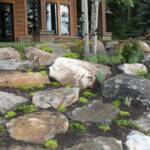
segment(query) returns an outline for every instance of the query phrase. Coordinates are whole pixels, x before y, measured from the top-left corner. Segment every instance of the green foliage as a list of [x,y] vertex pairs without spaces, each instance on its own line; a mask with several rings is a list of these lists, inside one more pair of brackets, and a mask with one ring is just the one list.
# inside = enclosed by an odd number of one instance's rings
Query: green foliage
[[49,53],[53,53],[54,49],[49,47],[49,46],[46,42],[45,44],[41,44],[37,46],[38,48]]
[[62,85],[58,82],[56,81],[52,81],[54,82],[51,82],[51,85],[55,87],[58,87]]
[[10,111],[5,114],[5,119],[10,119],[15,117],[16,116],[16,112],[12,111]]
[[84,97],[80,97],[79,100],[80,103],[86,104],[90,101],[88,99]]
[[83,95],[83,97],[87,98],[91,98],[96,96],[96,94],[89,90],[85,90],[82,95]]
[[138,70],[137,75],[141,77],[145,77],[146,76],[146,72],[143,70]]
[[59,112],[63,113],[67,111],[67,109],[64,104],[63,104],[59,106],[58,109]]
[[16,110],[18,112],[28,113],[32,113],[38,111],[38,109],[35,105],[31,104],[32,105],[24,104],[19,106],[18,106]]
[[48,74],[48,72],[46,71],[40,71],[40,74],[44,76],[47,76]]
[[82,124],[78,122],[75,122],[71,121],[70,123],[70,127],[73,131],[78,132],[82,134],[85,134],[87,132],[87,128]]
[[112,130],[110,129],[112,128],[108,125],[106,124],[102,124],[98,126],[99,129],[105,132]]
[[115,120],[114,122],[119,126],[131,128],[138,128],[138,127],[133,121],[121,119],[122,120]]
[[115,105],[118,109],[121,105],[121,100],[115,100],[114,102],[113,100],[113,105]]
[[126,111],[121,111],[117,114],[120,114],[118,115],[122,117],[126,116],[130,116],[130,113]]
[[0,134],[3,134],[6,130],[6,128],[4,127],[5,126],[0,124]]
[[135,40],[129,40],[131,41],[126,41],[124,45],[123,46],[122,51],[121,49],[121,54],[122,54],[126,62],[131,63],[136,63],[140,62],[141,59],[143,59],[144,55],[141,49],[140,48],[139,42]]
[[48,139],[50,140],[45,141],[43,144],[44,147],[48,149],[55,150],[57,150],[59,147],[59,145],[57,141],[53,139]]
[[86,57],[85,60],[95,63],[106,65],[117,65],[123,63],[124,60],[122,55],[118,54],[113,54],[115,55],[110,56],[103,54],[101,55],[97,54],[99,55],[95,55],[88,57]]
[[76,59],[80,57],[79,56],[77,53],[73,52],[69,52],[65,54],[64,53],[64,57]]

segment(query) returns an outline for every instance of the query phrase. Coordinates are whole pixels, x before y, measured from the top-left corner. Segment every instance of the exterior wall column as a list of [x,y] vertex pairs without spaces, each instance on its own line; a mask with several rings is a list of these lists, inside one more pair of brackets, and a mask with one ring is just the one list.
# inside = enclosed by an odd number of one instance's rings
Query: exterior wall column
[[99,38],[105,41],[106,40],[107,41],[108,40],[112,40],[112,33],[108,32],[107,33],[107,29],[106,14],[106,8],[103,0],[100,2],[99,11],[99,26],[98,30],[99,34]]

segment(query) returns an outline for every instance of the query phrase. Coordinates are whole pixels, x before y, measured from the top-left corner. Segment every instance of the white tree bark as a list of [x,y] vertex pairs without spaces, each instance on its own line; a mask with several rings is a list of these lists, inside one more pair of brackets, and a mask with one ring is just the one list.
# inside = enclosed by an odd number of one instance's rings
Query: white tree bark
[[88,0],[82,0],[82,11],[83,25],[83,29],[81,30],[83,30],[84,44],[84,52],[85,56],[89,56],[90,53],[89,48],[89,26],[88,11]]
[[98,35],[97,37],[98,31],[98,20],[99,8],[99,4],[101,0],[92,0],[92,6],[91,21],[91,32],[92,46],[92,50],[95,55],[97,52],[97,45]]

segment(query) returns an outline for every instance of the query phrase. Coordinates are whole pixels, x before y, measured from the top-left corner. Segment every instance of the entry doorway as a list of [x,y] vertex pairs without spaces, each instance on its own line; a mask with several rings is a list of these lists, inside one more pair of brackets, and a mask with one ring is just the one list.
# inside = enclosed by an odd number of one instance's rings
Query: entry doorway
[[8,4],[0,3],[0,42],[4,42],[13,41],[14,39],[13,23],[13,6],[12,4]]

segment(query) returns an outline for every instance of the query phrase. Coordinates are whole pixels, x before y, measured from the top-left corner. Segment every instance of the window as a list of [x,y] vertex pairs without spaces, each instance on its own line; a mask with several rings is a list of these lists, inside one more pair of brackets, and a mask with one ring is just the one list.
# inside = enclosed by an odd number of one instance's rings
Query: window
[[57,5],[54,3],[47,3],[47,29],[48,31],[53,33],[56,34],[57,32]]
[[69,13],[69,9],[68,5],[60,5],[60,16],[61,30],[61,34],[69,34],[70,28],[70,24]]

